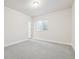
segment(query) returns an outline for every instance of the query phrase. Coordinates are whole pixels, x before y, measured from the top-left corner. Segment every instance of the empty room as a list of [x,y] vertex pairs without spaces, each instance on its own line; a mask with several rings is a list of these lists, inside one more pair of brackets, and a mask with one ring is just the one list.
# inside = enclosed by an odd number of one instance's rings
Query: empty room
[[4,0],[4,29],[5,27],[4,32],[4,59],[75,59],[75,27],[74,10],[75,9],[74,4],[75,0]]

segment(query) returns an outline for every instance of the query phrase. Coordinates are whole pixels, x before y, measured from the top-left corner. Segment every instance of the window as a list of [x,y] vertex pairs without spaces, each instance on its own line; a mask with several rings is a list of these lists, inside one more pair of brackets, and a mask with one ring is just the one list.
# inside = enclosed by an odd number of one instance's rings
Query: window
[[48,21],[46,20],[39,20],[35,22],[35,27],[36,31],[43,31],[48,30]]

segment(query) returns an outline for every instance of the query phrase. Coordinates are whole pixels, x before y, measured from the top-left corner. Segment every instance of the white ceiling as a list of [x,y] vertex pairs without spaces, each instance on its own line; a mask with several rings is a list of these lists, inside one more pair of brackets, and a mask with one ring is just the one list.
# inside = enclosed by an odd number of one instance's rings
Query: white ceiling
[[37,0],[40,2],[39,6],[41,6],[36,8],[32,7],[32,2],[35,0],[4,0],[5,6],[7,6],[8,7],[19,11],[29,15],[32,16],[36,16],[40,15],[45,14],[52,11],[52,12],[58,10],[71,7],[72,5],[72,1],[74,0]]

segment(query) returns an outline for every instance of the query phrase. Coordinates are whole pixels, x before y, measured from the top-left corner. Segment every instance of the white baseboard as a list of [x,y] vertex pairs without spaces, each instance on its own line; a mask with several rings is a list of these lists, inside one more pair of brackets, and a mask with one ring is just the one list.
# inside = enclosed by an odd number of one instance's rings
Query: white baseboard
[[26,41],[30,39],[24,39],[19,41],[18,41],[7,44],[4,44],[4,48],[7,47],[20,43]]
[[[62,45],[70,46],[74,49],[72,45],[69,43],[60,42],[52,41],[45,40],[37,37],[32,39],[32,40],[36,40],[44,42],[52,43]],[[31,39],[25,39],[18,41],[7,44],[4,45],[4,48],[17,44],[18,44],[25,41],[29,40]]]
[[46,42],[59,45],[69,46],[70,47],[75,51],[75,49],[72,45],[71,43],[67,43],[54,41],[45,40],[38,37],[36,37],[31,40],[37,40],[42,42]]
[[42,41],[46,42],[53,43],[57,44],[62,45],[72,46],[71,43],[66,43],[62,42],[52,41],[44,39],[38,38],[40,37],[36,37],[32,39]]

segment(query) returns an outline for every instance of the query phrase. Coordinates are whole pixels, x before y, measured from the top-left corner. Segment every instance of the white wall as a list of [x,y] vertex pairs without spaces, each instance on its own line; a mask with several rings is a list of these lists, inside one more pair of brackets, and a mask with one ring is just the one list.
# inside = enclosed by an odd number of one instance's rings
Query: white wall
[[[73,45],[74,48],[74,40],[75,42],[74,37],[74,19],[71,18],[73,18],[72,15],[72,11],[75,11],[71,8],[67,8],[69,9],[66,9],[50,13],[49,14],[40,16],[34,17],[36,19],[33,19],[33,22],[37,21],[38,18],[39,20],[39,18],[48,20],[48,30],[43,32],[37,32],[35,28],[34,31],[33,33],[32,31],[32,35],[34,39],[38,39],[48,41],[60,43],[69,44]],[[5,39],[4,42],[6,47],[7,45],[18,41],[20,41],[26,39],[28,35],[28,21],[31,20],[31,17],[24,14],[20,12],[14,10],[7,7],[5,7],[4,11],[5,9]]]
[[75,4],[73,4],[72,9],[72,45],[75,49]]
[[28,20],[32,19],[29,17],[31,16],[28,16],[20,12],[14,10],[7,7],[5,7],[4,11],[5,9],[5,39],[4,42],[6,47],[8,44],[15,43],[15,42],[23,40],[27,38],[28,28]]
[[59,11],[53,12],[46,15],[40,16],[35,17],[34,22],[38,20],[37,19],[41,18],[41,19],[45,18],[44,19],[48,20],[48,30],[43,32],[37,32],[35,28],[33,34],[34,34],[33,38],[36,39],[38,39],[48,41],[54,42],[67,44],[71,44],[72,38],[72,9],[70,8],[67,9],[64,9]]

